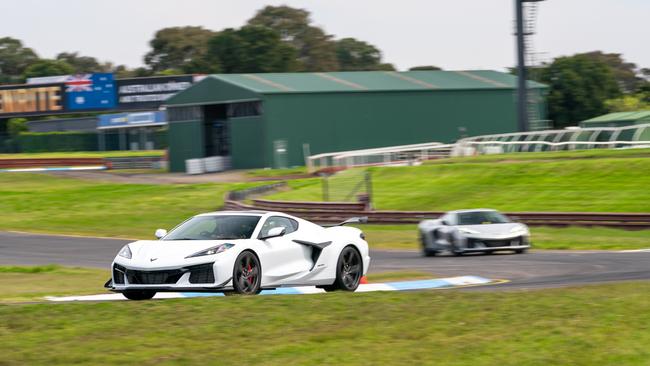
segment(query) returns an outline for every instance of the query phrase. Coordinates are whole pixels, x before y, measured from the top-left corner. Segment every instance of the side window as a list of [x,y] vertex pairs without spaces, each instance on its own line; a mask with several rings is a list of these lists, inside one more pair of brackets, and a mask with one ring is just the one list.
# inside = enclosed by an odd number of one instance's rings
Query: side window
[[269,230],[276,227],[285,227],[285,235],[293,232],[298,229],[298,221],[285,217],[277,216],[273,216],[268,218],[261,228],[259,236],[263,237],[267,235]]
[[441,220],[446,222],[449,225],[456,225],[456,219],[455,215],[451,214],[445,214],[441,219]]

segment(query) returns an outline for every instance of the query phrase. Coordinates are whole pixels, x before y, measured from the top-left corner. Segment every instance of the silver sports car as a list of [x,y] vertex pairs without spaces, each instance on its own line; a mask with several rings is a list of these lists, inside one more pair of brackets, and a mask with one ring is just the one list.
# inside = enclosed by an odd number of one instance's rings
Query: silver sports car
[[489,209],[474,209],[472,210],[458,210],[448,212],[438,219],[421,221],[418,226],[421,240],[423,255],[428,256],[434,256],[442,251],[448,251],[457,256],[465,253],[478,252],[490,253],[494,251],[511,250],[517,253],[523,253],[531,246],[529,229],[526,225],[514,222],[504,215],[495,210]]

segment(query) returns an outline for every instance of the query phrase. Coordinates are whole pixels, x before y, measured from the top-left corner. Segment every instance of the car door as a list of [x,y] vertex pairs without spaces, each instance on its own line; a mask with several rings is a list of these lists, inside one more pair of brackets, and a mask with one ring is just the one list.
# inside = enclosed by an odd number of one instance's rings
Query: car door
[[[259,233],[258,237],[266,248],[262,259],[261,257],[263,276],[267,281],[264,285],[268,286],[276,284],[290,284],[292,280],[297,279],[303,276],[295,276],[310,270],[312,265],[310,248],[292,241],[297,238],[299,226],[297,221],[287,217],[281,216],[269,216],[263,224]],[[261,239],[268,235],[269,230],[276,227],[285,227],[285,233],[283,236],[265,239]]]

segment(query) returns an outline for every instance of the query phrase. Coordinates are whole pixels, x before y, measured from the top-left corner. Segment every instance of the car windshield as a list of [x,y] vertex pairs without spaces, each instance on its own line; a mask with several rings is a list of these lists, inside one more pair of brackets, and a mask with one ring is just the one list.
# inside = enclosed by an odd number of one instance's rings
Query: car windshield
[[260,216],[246,215],[215,215],[213,216],[199,216],[191,218],[170,232],[163,240],[222,240],[245,239],[250,239],[260,219]]
[[495,211],[477,211],[473,212],[464,212],[458,214],[458,225],[472,225],[495,224],[507,223],[511,222],[507,217]]

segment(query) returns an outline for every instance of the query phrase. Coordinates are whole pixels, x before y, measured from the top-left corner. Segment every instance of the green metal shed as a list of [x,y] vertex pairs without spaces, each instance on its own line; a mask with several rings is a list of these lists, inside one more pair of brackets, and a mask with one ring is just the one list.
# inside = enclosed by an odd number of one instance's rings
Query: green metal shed
[[634,111],[630,112],[619,112],[611,113],[593,118],[580,122],[580,126],[584,128],[593,127],[621,127],[633,125],[650,123],[650,111]]
[[[304,147],[308,146],[310,154],[436,141],[453,142],[463,135],[477,135],[517,131],[516,112],[516,76],[494,71],[413,71],[407,72],[375,71],[367,72],[237,74],[221,74],[208,76],[202,81],[170,98],[165,104],[168,110],[170,170],[183,172],[186,159],[214,156],[229,156],[234,169],[304,165]],[[534,120],[545,120],[545,86],[531,81],[529,85]]]

